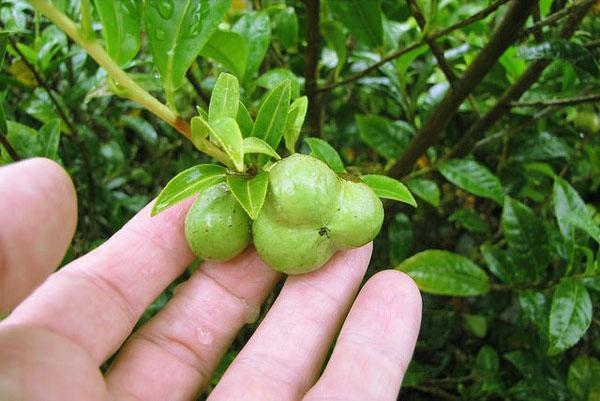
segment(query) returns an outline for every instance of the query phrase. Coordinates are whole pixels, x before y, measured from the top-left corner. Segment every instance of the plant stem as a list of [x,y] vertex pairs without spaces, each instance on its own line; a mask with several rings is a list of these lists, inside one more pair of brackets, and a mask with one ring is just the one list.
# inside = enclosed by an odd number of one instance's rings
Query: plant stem
[[[70,37],[73,41],[83,48],[107,73],[119,88],[125,92],[127,97],[141,105],[149,111],[169,124],[188,139],[192,138],[189,124],[168,107],[162,103],[141,87],[119,67],[106,52],[99,42],[94,39],[87,39],[81,31],[80,26],[59,10],[48,0],[29,0],[30,4],[38,11],[43,14]],[[229,159],[225,153],[208,140],[204,139],[198,149],[225,164],[229,164]]]
[[600,101],[600,94],[590,94],[592,95],[574,97],[558,99],[553,99],[545,101],[523,102],[511,102],[511,107],[538,107],[561,106],[567,106],[593,102]]
[[0,145],[2,145],[5,149],[13,161],[19,161],[22,159],[21,158],[16,151],[12,146],[3,132],[0,132]]

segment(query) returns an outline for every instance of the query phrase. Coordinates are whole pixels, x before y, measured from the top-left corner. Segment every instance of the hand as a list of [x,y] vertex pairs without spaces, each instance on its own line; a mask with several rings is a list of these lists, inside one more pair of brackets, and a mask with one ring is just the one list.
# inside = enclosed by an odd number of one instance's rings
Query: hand
[[[194,259],[184,241],[182,224],[191,201],[184,202],[151,219],[147,206],[105,244],[51,275],[64,255],[76,226],[76,195],[69,177],[57,164],[44,159],[35,159],[0,168],[0,309],[6,311],[39,285],[0,325],[0,400],[190,400],[203,389],[236,335],[281,277],[264,265],[251,248],[227,263],[205,263],[181,286],[165,308],[130,337],[134,325],[145,309]],[[214,400],[394,400],[413,351],[420,323],[421,298],[413,282],[404,274],[388,270],[372,276],[354,300],[371,255],[371,245],[337,254],[325,267],[313,273],[288,278],[271,309],[208,398]],[[98,367],[120,348],[119,352],[107,375],[103,377]],[[322,374],[320,369],[342,322],[337,344]]]

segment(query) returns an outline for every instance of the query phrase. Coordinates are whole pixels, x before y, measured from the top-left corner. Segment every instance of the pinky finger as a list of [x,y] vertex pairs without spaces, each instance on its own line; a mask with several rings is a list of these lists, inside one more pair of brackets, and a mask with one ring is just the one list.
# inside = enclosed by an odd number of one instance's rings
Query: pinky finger
[[333,353],[321,377],[305,397],[303,401],[332,400],[356,400],[393,401],[397,399],[401,382],[413,352],[419,330],[421,317],[421,299],[418,289],[412,280],[404,274],[396,271],[385,271],[375,275],[366,283],[354,303],[341,331]]

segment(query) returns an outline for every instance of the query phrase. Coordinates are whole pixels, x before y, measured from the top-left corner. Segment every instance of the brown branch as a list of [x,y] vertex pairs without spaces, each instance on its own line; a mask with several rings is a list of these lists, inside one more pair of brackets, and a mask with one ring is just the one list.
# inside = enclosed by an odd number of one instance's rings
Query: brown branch
[[[548,59],[540,59],[532,63],[519,78],[510,87],[506,89],[497,102],[483,117],[474,123],[468,131],[446,156],[442,159],[446,160],[450,158],[463,156],[470,151],[474,142],[478,139],[502,117],[510,110],[511,102],[518,100],[539,78],[544,70],[552,61]],[[577,27],[592,5],[591,1],[585,1],[569,18],[565,23],[559,34],[560,39],[567,39],[571,37]]]
[[538,4],[534,9],[532,15],[534,22],[533,34],[536,41],[536,42],[540,43],[543,42],[544,38],[542,28],[541,26],[535,26],[535,24],[539,23],[541,19],[541,11],[538,2]]
[[537,1],[523,0],[512,0],[502,20],[488,43],[479,53],[467,69],[460,80],[456,81],[448,91],[444,98],[405,150],[401,157],[395,162],[388,172],[390,176],[401,177],[409,172],[416,161],[436,140],[458,110],[459,106],[483,79],[496,63],[499,58],[504,52],[517,38],[519,33]]
[[5,149],[13,161],[19,161],[22,159],[21,158],[16,151],[12,146],[3,132],[0,132],[0,145],[2,145]]
[[447,28],[440,31],[431,33],[427,38],[423,37],[418,41],[401,49],[395,51],[384,57],[379,61],[359,72],[345,79],[328,85],[318,89],[318,91],[329,91],[337,87],[357,80],[367,75],[371,72],[390,61],[395,59],[419,47],[427,44],[425,40],[436,40],[473,23],[485,18],[497,10],[501,6],[510,0],[497,0],[488,7],[457,23]]
[[522,37],[526,37],[528,35],[532,33],[536,34],[539,30],[541,33],[541,28],[545,26],[551,25],[563,18],[574,13],[579,7],[593,4],[597,0],[582,0],[576,4],[556,12],[526,28],[523,30]]
[[538,107],[561,106],[566,106],[575,105],[583,103],[589,103],[593,102],[600,101],[600,94],[593,94],[590,95],[574,97],[558,99],[553,99],[545,101],[521,102],[511,102],[511,107]]
[[321,108],[319,103],[318,84],[318,68],[320,41],[320,0],[306,0],[306,21],[307,43],[306,58],[305,81],[306,94],[308,99],[308,127],[313,135],[321,137]]

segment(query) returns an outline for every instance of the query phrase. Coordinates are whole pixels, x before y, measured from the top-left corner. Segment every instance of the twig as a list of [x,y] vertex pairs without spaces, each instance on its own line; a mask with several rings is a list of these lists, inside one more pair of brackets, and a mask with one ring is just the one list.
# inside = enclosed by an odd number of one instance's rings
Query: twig
[[21,158],[16,151],[12,146],[8,140],[8,138],[3,134],[5,133],[0,132],[0,143],[5,149],[13,161],[19,161],[22,159]]
[[319,102],[319,98],[317,81],[318,77],[318,68],[320,41],[320,34],[319,30],[320,22],[320,0],[305,0],[306,10],[306,21],[307,43],[306,57],[305,82],[306,93],[308,100],[308,127],[314,136],[321,137],[321,108]]
[[528,27],[523,30],[522,37],[526,37],[528,35],[532,33],[541,32],[541,28],[545,26],[551,25],[563,18],[575,12],[579,7],[594,3],[597,0],[584,0],[569,7],[565,8],[550,15],[544,19],[537,22]]
[[497,0],[488,7],[457,23],[447,28],[440,31],[431,33],[427,38],[423,37],[418,41],[399,50],[395,51],[384,57],[379,61],[361,71],[347,78],[318,89],[319,92],[324,91],[329,91],[339,86],[352,82],[361,78],[388,62],[397,58],[419,47],[427,44],[425,40],[436,40],[464,27],[485,18],[494,12],[501,6],[510,0]]
[[415,386],[411,386],[410,388],[414,389],[420,392],[436,396],[438,398],[450,401],[461,401],[461,398],[458,397],[441,389],[434,387],[425,386],[421,385],[417,385]]
[[522,102],[512,102],[510,103],[512,107],[538,107],[561,106],[567,106],[593,102],[600,101],[600,92],[599,94],[595,94],[584,96],[573,97],[569,98],[555,99],[544,101]]
[[393,177],[401,177],[409,172],[418,158],[434,143],[458,110],[461,104],[490,71],[507,48],[516,40],[521,29],[531,12],[532,8],[537,2],[526,0],[513,0],[487,45],[479,52],[474,61],[470,64],[460,80],[456,81],[444,98],[407,147],[401,156],[389,169],[388,174]]
[[[543,33],[541,26],[537,26],[533,28],[533,32],[535,40],[539,43],[543,42],[544,38]],[[541,19],[541,12],[540,8],[539,3],[538,4],[534,9],[532,15],[534,21],[534,25],[538,23]]]

